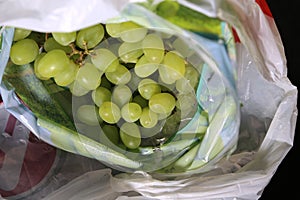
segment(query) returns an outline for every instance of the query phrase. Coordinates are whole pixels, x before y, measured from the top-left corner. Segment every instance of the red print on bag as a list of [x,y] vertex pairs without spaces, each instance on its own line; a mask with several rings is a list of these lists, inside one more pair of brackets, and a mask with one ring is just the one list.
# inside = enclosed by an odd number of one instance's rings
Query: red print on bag
[[50,171],[56,158],[56,149],[53,147],[43,142],[36,137],[22,124],[14,117],[3,108],[3,103],[0,106],[0,196],[5,197],[17,196],[21,197],[23,192],[27,194],[34,191],[34,189],[47,175]]

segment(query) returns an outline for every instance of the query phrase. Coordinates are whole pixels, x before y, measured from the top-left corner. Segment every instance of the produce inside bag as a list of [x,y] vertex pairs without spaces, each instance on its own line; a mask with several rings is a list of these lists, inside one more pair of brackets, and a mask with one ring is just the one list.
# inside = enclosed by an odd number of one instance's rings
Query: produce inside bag
[[[234,48],[227,38],[232,38],[230,26],[218,19],[205,16],[175,2],[163,1],[150,11],[146,5],[129,4],[118,17],[70,32],[43,32],[21,27],[4,28],[3,34],[11,46],[3,46],[9,49],[9,59],[6,65],[2,80],[2,86],[6,92],[12,91],[20,101],[18,106],[34,116],[30,124],[31,128],[36,135],[50,144],[67,151],[96,159],[120,171],[131,172],[138,170],[161,174],[181,174],[201,172],[210,169],[220,159],[234,150],[238,136],[240,117],[235,85]],[[21,114],[16,111],[15,115],[20,118]],[[185,21],[195,16],[194,21]],[[173,11],[166,15],[166,10]]]

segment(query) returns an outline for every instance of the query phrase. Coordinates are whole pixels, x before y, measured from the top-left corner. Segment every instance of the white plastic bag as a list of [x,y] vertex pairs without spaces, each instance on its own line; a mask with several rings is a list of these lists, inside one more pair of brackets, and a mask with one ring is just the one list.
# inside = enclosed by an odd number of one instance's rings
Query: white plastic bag
[[[131,174],[119,174],[113,177],[110,170],[100,170],[87,173],[78,178],[51,194],[44,199],[72,198],[76,199],[77,195],[86,199],[258,199],[282,160],[292,146],[297,115],[297,88],[291,84],[287,76],[286,62],[281,40],[275,24],[273,18],[263,13],[260,6],[256,2],[248,0],[204,1],[199,2],[182,0],[178,2],[211,16],[216,16],[230,23],[236,31],[240,42],[236,43],[237,52],[238,80],[239,97],[242,104],[242,121],[238,146],[235,152],[227,158],[220,161],[215,169],[205,173],[175,180],[160,180],[144,172],[138,172]],[[21,22],[25,24],[23,20],[17,21],[10,25],[16,25]],[[39,27],[40,23],[34,23]],[[29,24],[33,21],[28,20]]]

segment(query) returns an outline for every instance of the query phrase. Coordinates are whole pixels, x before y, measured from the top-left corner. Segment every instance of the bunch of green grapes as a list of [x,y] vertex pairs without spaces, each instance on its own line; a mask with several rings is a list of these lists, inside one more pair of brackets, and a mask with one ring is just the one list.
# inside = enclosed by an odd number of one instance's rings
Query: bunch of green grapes
[[[176,132],[181,120],[191,118],[196,110],[197,101],[195,95],[201,71],[188,63],[187,58],[194,53],[182,40],[174,35],[167,34],[154,30],[148,29],[131,21],[106,24],[98,24],[72,32],[63,32],[41,33],[19,28],[15,28],[14,41],[11,48],[10,61],[17,65],[33,64],[35,75],[42,80],[53,79],[57,85],[66,88],[76,97],[88,96],[92,99],[93,105],[83,104],[78,107],[75,115],[81,122],[91,126],[101,126],[103,131],[111,141],[118,145],[125,146],[128,150],[136,149],[142,145],[148,144],[149,138],[168,138],[162,133],[167,131],[170,136]],[[32,38],[32,34],[40,34],[39,39]]]

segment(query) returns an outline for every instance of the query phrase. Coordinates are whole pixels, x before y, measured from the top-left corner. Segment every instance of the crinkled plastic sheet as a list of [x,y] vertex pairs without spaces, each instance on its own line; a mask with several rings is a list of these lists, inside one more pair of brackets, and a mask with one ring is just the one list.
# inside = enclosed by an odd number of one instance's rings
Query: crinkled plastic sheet
[[[193,48],[199,58],[206,63],[203,67],[196,95],[198,103],[198,109],[195,115],[187,125],[177,132],[173,139],[160,151],[155,151],[146,147],[140,151],[150,151],[144,157],[143,152],[138,160],[134,154],[135,160],[129,157],[123,156],[123,152],[111,150],[106,146],[95,142],[82,135],[69,135],[61,130],[59,137],[40,126],[28,110],[15,96],[11,88],[6,88],[7,84],[2,84],[0,89],[3,96],[3,100],[8,110],[21,121],[29,127],[35,135],[50,144],[67,151],[94,158],[122,171],[131,171],[135,170],[152,171],[163,168],[172,163],[181,156],[185,149],[190,149],[195,140],[190,139],[188,140],[180,139],[187,134],[196,134],[201,123],[201,119],[200,112],[204,109],[208,114],[209,124],[205,135],[195,158],[187,169],[186,174],[191,174],[206,171],[214,167],[214,163],[227,154],[232,152],[236,146],[240,121],[239,106],[236,96],[235,69],[232,65],[232,61],[228,57],[224,42],[220,41],[213,41],[196,34],[186,31],[166,21],[142,7],[134,4],[127,4],[120,13],[120,17],[109,18],[105,12],[103,19],[118,21],[123,20],[132,20],[149,28],[174,34],[179,36],[189,44],[193,44]],[[171,176],[181,176],[186,173],[169,171],[167,168],[164,172],[160,173],[161,177],[167,174]],[[33,25],[28,23],[27,29],[35,29],[36,23],[29,18]],[[192,59],[191,64],[198,68],[200,61],[193,61]],[[8,39],[12,37],[12,32],[8,32],[3,36]],[[98,2],[97,7],[106,6],[102,2]],[[4,46],[4,50],[8,52],[9,46]],[[52,26],[52,31],[57,31],[56,27]],[[88,12],[86,17],[91,17]],[[107,6],[108,11],[111,8]],[[61,9],[65,7],[61,5]]]
[[49,195],[45,199],[55,199],[62,198],[69,199],[78,196],[87,199],[195,199],[258,199],[282,160],[293,145],[294,134],[297,115],[297,88],[291,84],[287,76],[286,62],[281,40],[274,21],[271,17],[264,14],[257,3],[249,0],[201,1],[185,1],[180,2],[200,11],[204,11],[211,16],[217,16],[233,25],[238,34],[241,42],[237,44],[238,87],[239,97],[242,104],[242,119],[238,147],[232,155],[220,161],[215,169],[203,174],[194,175],[186,178],[181,177],[176,180],[161,180],[144,172],[139,172],[132,174],[123,173],[112,177],[110,169],[92,171],[85,174]]

